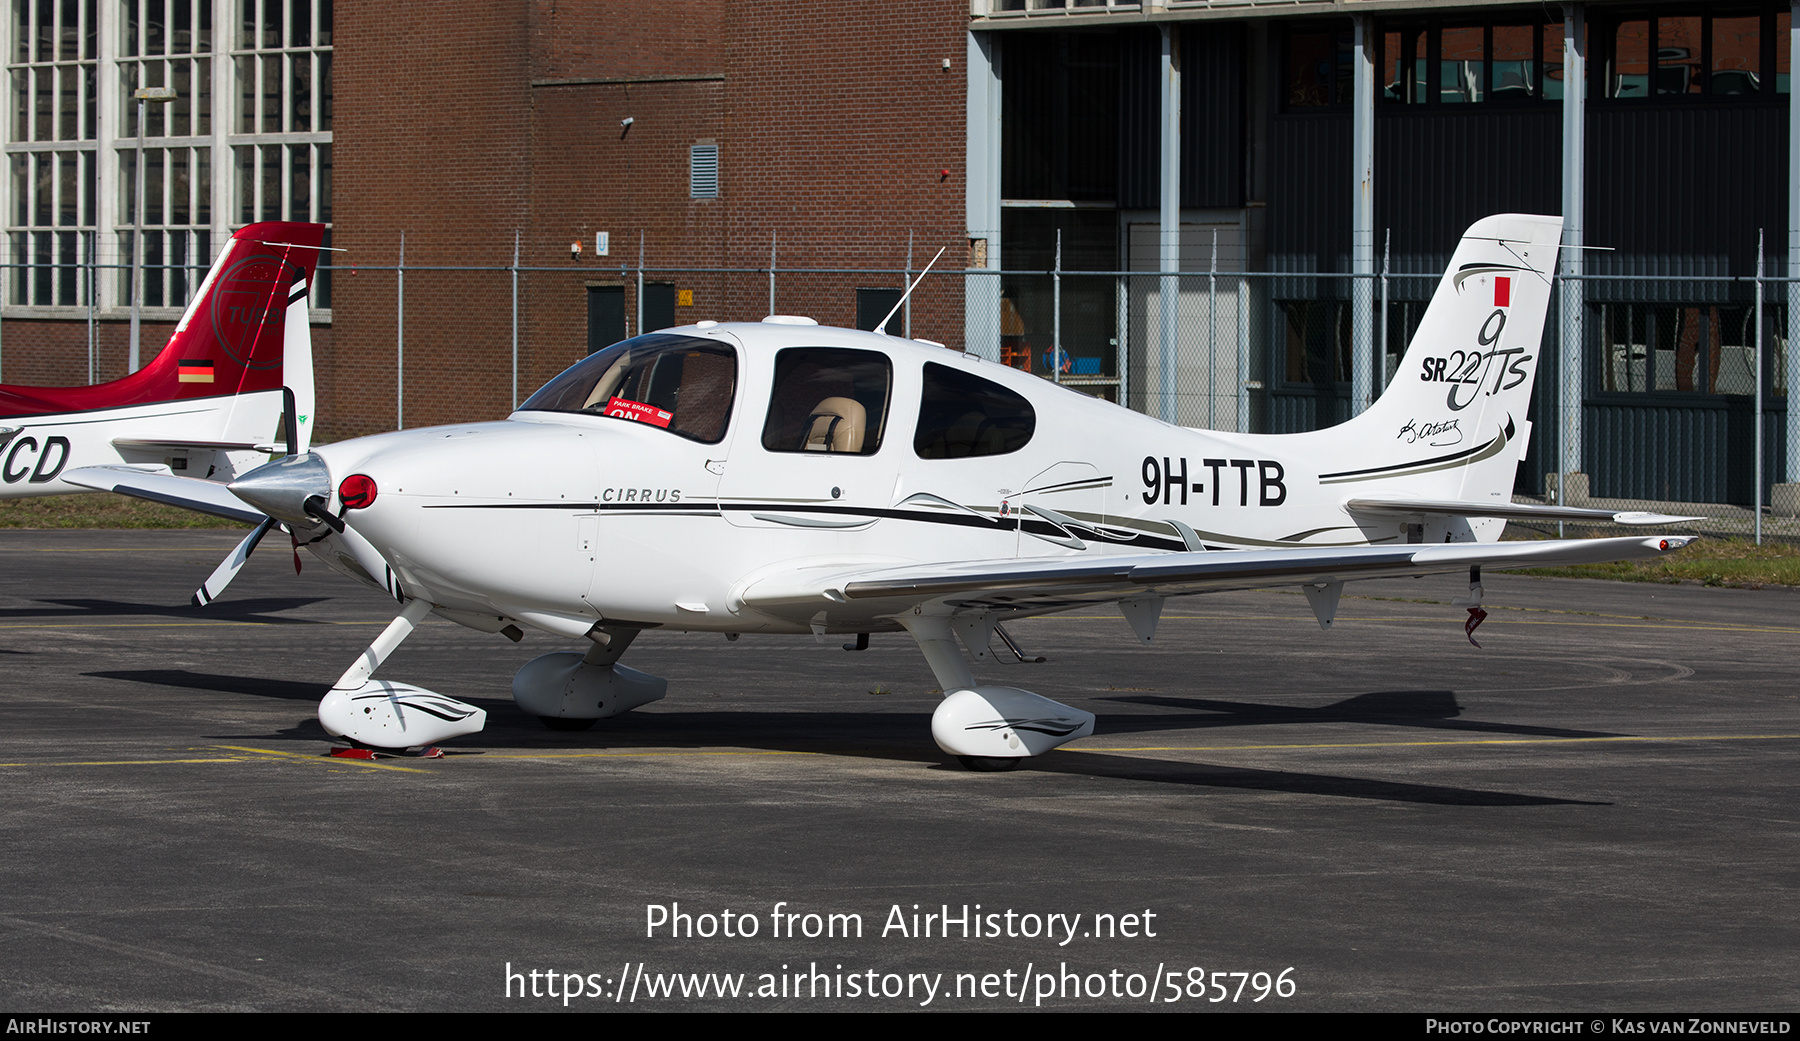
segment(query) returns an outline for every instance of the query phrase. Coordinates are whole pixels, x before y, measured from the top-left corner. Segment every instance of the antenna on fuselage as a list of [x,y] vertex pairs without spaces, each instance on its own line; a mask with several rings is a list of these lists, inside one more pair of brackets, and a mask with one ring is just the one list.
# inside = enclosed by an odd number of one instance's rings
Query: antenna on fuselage
[[920,283],[931,268],[948,248],[943,246],[921,272],[920,276],[909,285],[900,299],[873,331],[879,334],[888,335],[885,331],[885,326],[900,310],[912,292]]

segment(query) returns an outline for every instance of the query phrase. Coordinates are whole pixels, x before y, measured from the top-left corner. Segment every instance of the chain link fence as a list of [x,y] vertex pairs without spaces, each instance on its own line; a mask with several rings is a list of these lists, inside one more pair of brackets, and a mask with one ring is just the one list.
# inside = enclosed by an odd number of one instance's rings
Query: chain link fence
[[[1392,378],[1442,273],[1179,272],[971,269],[960,238],[903,302],[902,293],[930,258],[923,249],[883,251],[901,264],[834,267],[783,266],[780,245],[771,241],[767,265],[737,267],[660,266],[635,257],[538,264],[443,265],[408,263],[320,266],[320,291],[360,318],[381,320],[394,331],[395,422],[408,426],[407,392],[429,376],[407,356],[407,336],[431,321],[477,330],[463,347],[471,375],[511,406],[583,355],[630,335],[700,320],[755,321],[769,314],[799,314],[832,325],[872,328],[892,311],[886,331],[968,351],[1181,426],[1278,434],[1335,425],[1362,410],[1355,398],[1358,369],[1367,365],[1367,405]],[[1786,278],[1591,276],[1557,278],[1542,343],[1532,414],[1533,437],[1515,489],[1520,500],[1701,515],[1704,532],[1800,539],[1800,453],[1791,452],[1787,405],[1795,282]],[[64,263],[14,253],[6,265],[8,316],[37,301],[38,286],[72,286],[77,300],[60,317],[87,317],[91,373],[95,318],[116,319],[129,299],[129,257]],[[146,264],[146,286],[161,286],[159,303],[171,306],[198,287],[205,265]]]

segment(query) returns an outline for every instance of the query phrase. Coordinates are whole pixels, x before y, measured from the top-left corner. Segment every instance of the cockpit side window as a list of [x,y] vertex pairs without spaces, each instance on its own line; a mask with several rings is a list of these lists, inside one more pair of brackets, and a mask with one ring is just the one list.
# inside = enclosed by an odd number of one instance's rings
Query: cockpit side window
[[890,401],[893,368],[887,355],[878,351],[838,348],[806,347],[782,349],[776,356],[770,407],[762,438],[765,449],[772,452],[819,452],[870,456],[880,448]]
[[729,421],[737,374],[736,354],[730,347],[714,340],[670,334],[651,334],[619,342],[592,355],[564,371],[519,406],[521,411],[548,411],[600,415],[653,425],[699,443],[715,444],[723,440]]
[[992,381],[946,366],[929,362],[924,365],[922,402],[914,442],[916,454],[923,459],[946,459],[1000,455],[1020,450],[1030,441],[1035,429],[1035,411],[1024,397]]

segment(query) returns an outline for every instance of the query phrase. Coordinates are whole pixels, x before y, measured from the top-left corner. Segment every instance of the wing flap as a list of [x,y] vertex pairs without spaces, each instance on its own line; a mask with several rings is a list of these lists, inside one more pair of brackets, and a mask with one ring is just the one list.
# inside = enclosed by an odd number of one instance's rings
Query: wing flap
[[1516,520],[1571,520],[1612,523],[1638,526],[1679,524],[1703,519],[1699,517],[1666,515],[1659,513],[1502,502],[1486,502],[1455,500],[1427,500],[1396,498],[1391,499],[1360,497],[1346,500],[1343,506],[1351,512],[1391,516],[1413,516],[1434,515],[1497,518]]

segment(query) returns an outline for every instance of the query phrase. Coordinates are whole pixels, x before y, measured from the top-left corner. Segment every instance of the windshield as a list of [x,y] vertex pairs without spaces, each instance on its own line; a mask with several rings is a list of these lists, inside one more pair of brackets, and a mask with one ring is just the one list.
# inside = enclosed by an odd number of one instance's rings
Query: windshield
[[599,415],[656,426],[696,442],[715,444],[723,439],[729,419],[737,374],[735,351],[715,340],[671,334],[651,334],[622,341],[593,354],[558,375],[519,406],[521,411],[548,411]]

